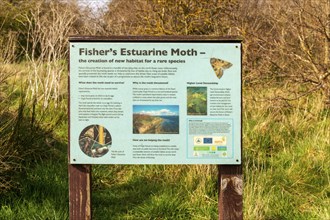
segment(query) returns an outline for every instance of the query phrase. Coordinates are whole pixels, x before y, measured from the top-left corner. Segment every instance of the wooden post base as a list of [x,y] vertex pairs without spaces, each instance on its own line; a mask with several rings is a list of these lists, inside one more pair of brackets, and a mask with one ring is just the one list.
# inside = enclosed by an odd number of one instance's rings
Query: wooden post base
[[74,165],[68,164],[69,180],[69,208],[70,220],[91,220],[91,165]]
[[243,187],[242,170],[242,166],[232,165],[218,165],[218,170],[219,174],[218,175],[219,193],[218,202],[219,220],[243,220]]

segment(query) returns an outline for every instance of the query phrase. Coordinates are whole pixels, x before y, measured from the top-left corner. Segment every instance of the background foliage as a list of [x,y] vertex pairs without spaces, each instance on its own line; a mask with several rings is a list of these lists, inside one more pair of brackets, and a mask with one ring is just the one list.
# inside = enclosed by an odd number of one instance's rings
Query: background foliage
[[[66,155],[67,133],[67,77],[68,35],[87,35],[235,35],[243,39],[243,99],[244,195],[244,219],[330,219],[330,186],[329,179],[330,135],[329,131],[330,79],[329,47],[330,35],[330,4],[328,0],[298,0],[278,1],[248,0],[167,0],[113,0],[101,8],[81,6],[77,0],[46,0],[1,0],[0,5],[0,78],[0,219],[68,219]],[[115,219],[217,219],[216,170],[215,166],[93,166],[93,195],[95,219],[107,219],[110,215]]]

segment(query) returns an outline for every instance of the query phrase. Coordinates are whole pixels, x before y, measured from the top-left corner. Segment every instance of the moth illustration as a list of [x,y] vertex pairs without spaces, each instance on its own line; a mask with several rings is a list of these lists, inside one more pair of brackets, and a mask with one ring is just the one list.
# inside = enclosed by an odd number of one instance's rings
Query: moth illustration
[[214,71],[216,75],[219,79],[223,76],[224,70],[225,70],[231,67],[232,65],[231,63],[217,58],[212,58],[211,57],[210,62]]

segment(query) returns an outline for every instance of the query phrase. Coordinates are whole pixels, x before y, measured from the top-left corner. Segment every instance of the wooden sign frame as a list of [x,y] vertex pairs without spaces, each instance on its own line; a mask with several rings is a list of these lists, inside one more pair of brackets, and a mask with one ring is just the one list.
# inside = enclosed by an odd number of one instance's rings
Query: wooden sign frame
[[[218,165],[218,184],[219,194],[218,201],[219,219],[243,219],[243,215],[242,211],[243,207],[243,189],[242,166],[242,161],[239,161],[240,164],[232,165],[233,164]],[[72,164],[70,161],[70,140],[69,142],[68,148],[69,162],[68,168],[69,180],[69,201],[70,219],[92,219],[91,187],[91,176],[92,164]],[[69,39],[70,42],[138,42],[175,42],[179,43],[194,42],[210,43],[214,42],[241,43],[241,39],[234,37],[193,36],[164,36],[160,37],[152,36],[130,36],[126,37],[120,36],[104,37],[82,36],[74,36]],[[70,75],[69,77],[69,95],[70,97]],[[70,116],[70,98],[69,100],[69,118]],[[69,141],[70,139],[70,122],[69,124]],[[240,153],[242,156],[242,148]],[[241,108],[242,106],[242,99],[241,101]]]

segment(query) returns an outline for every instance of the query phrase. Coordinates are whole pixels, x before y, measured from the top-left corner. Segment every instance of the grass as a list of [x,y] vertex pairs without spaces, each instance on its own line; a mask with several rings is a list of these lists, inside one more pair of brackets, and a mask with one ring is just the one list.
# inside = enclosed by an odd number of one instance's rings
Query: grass
[[1,199],[0,219],[51,219],[56,219],[60,220],[64,219],[68,219],[68,194],[67,177],[65,172],[65,161],[55,161],[41,164],[41,163],[28,170],[23,178],[24,184],[22,182],[20,189],[6,194],[6,197]]
[[[244,100],[243,126],[244,208],[244,219],[253,220],[288,219],[292,220],[330,219],[330,159],[330,110],[324,106],[320,93],[292,102],[290,107],[284,102],[255,101],[255,95],[269,96],[271,89],[260,89],[258,94],[251,92],[249,87],[245,87]],[[8,188],[0,188],[0,219],[68,219],[68,186],[66,150],[67,142],[67,118],[62,116],[67,112],[66,99],[56,107],[52,105],[46,110],[21,97],[26,92],[19,80],[13,85],[13,77],[18,75],[13,74],[1,84],[1,101],[1,117],[0,130],[2,139],[1,152],[16,153],[16,159],[6,161],[13,169],[7,170],[0,166],[2,176],[12,177],[6,180],[10,181]],[[93,165],[92,197],[93,219],[217,219],[217,167],[209,165]],[[11,143],[15,128],[14,124],[19,124],[19,138]],[[32,135],[36,138],[28,139]]]
[[[135,165],[125,166],[118,165],[114,166],[94,166],[94,177],[98,182],[94,181],[93,188],[93,201],[105,201],[100,203],[95,202],[94,211],[94,215],[95,219],[106,219],[106,216],[112,216],[112,219],[211,219],[216,218],[217,196],[217,190],[215,186],[216,178],[216,168],[212,166],[206,166],[150,165]],[[104,174],[108,168],[113,172],[111,177]]]
[[330,122],[330,112],[323,104],[321,95],[318,95],[312,98],[298,100],[294,104],[295,108],[286,109],[282,107],[280,113],[270,109],[275,107],[264,103],[252,105],[245,105],[244,124],[245,191],[244,192],[245,216],[251,219],[329,219],[330,192],[329,173],[330,163],[328,159],[330,155],[330,134],[329,130]]

